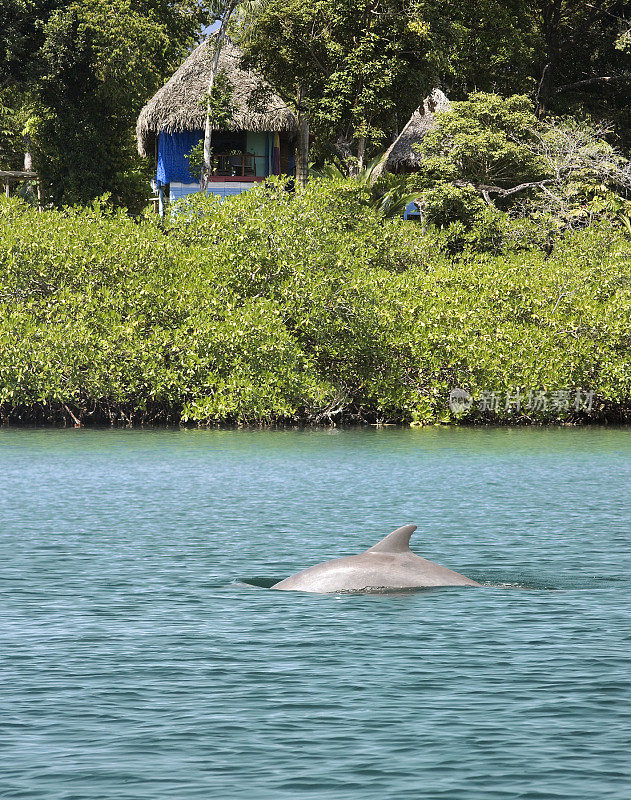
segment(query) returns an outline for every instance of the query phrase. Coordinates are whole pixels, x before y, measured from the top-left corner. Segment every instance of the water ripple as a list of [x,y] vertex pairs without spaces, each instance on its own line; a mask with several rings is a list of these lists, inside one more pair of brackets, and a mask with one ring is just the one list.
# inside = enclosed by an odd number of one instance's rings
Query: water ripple
[[[630,796],[631,704],[631,499],[631,433],[623,430],[438,431],[247,432],[215,431],[2,431],[0,435],[0,556],[1,798],[9,800],[209,800],[440,800],[594,800],[626,800]],[[359,551],[408,519],[421,523],[412,544],[420,553],[486,583],[483,588],[321,596],[268,590],[274,582],[310,564]]]

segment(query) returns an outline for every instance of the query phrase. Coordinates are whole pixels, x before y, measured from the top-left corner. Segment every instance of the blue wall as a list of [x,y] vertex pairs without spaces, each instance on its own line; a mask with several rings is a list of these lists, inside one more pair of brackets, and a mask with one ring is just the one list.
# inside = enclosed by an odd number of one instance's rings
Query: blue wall
[[160,183],[167,184],[173,181],[185,183],[194,183],[199,181],[199,177],[191,176],[188,166],[188,161],[185,157],[195,145],[203,139],[203,131],[186,131],[184,132],[171,134],[160,132],[158,144],[158,158],[156,178]]
[[[194,176],[190,174],[188,161],[186,157],[194,146],[198,144],[203,138],[203,131],[187,131],[173,134],[159,132],[158,147],[158,156],[156,177],[159,182],[163,184],[178,182],[189,184],[198,182],[200,176]],[[256,176],[265,177],[271,173],[271,155],[273,144],[273,135],[264,132],[258,133],[248,132],[246,150],[265,157],[255,159],[256,171]]]

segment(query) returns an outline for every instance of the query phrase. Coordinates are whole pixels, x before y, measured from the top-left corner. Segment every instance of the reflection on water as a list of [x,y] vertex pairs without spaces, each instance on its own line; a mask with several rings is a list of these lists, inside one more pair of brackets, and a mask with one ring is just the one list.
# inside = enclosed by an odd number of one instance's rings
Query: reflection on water
[[[232,799],[382,800],[523,798],[626,799],[630,796],[631,548],[631,431],[611,429],[367,430],[338,431],[0,431],[0,663],[3,766],[0,798],[153,800]],[[411,542],[416,552],[480,581],[484,586],[379,594],[315,595],[267,590],[273,583],[309,565],[366,549],[395,528],[410,521],[420,525]]]

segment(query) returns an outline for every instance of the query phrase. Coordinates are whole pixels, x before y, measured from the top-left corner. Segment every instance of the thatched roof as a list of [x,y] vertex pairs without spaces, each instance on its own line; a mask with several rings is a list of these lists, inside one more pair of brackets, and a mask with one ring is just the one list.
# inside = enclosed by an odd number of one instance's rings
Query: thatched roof
[[390,147],[387,152],[379,172],[401,169],[401,168],[412,169],[420,164],[422,157],[413,149],[413,145],[420,143],[427,132],[435,126],[435,114],[449,109],[451,105],[445,94],[440,89],[434,89],[425,99],[422,104],[416,109],[398,137]]
[[[196,48],[167,82],[143,108],[138,118],[136,129],[139,153],[146,157],[152,150],[152,143],[157,133],[162,131],[170,133],[188,130],[203,130],[205,123],[205,109],[202,101],[207,90],[213,53],[214,37],[211,36]],[[258,74],[240,69],[241,51],[227,38],[222,48],[219,61],[219,69],[224,71],[233,88],[231,99],[235,112],[229,127],[235,130],[258,131],[291,131],[296,129],[296,119],[294,113]],[[259,102],[251,108],[250,99],[253,92],[265,97],[262,109]]]

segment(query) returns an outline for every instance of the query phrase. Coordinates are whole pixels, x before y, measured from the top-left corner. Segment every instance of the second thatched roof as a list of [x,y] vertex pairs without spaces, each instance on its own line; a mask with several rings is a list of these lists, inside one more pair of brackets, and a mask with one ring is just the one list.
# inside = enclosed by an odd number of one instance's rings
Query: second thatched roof
[[394,171],[402,169],[412,169],[421,164],[422,156],[413,149],[413,145],[420,143],[426,133],[435,126],[435,115],[440,112],[449,110],[451,106],[450,102],[444,93],[438,89],[434,89],[414,112],[398,137],[387,151],[380,169],[380,174],[384,171]]
[[[196,48],[167,82],[143,108],[138,118],[136,129],[139,153],[144,157],[152,153],[154,137],[161,131],[171,133],[189,130],[203,130],[205,123],[204,97],[207,90],[213,54],[214,37],[210,37]],[[225,73],[232,87],[231,101],[235,112],[228,127],[235,130],[258,131],[294,131],[298,122],[291,108],[285,104],[262,77],[253,72],[241,69],[240,64],[242,52],[227,38],[222,47],[219,62],[219,70]],[[265,98],[262,102],[252,103],[253,93]]]

